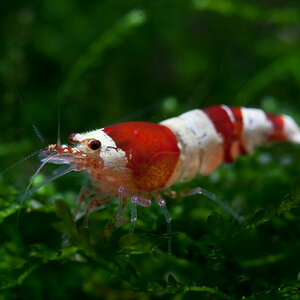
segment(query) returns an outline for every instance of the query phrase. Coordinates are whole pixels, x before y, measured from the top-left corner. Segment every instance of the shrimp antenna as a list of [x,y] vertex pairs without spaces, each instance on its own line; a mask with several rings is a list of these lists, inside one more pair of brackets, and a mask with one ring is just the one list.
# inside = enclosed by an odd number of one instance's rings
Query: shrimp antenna
[[8,167],[8,168],[1,172],[0,171],[0,175],[2,175],[8,171],[9,170],[13,168],[19,164],[32,157],[38,154],[42,151],[43,151],[43,149],[39,149],[41,150],[38,150],[28,155],[24,158],[16,162],[12,165]]
[[27,196],[31,195],[36,191],[45,185],[46,185],[51,182],[64,175],[75,170],[73,166],[69,167],[66,170],[65,165],[63,169],[61,169],[59,168],[53,172],[52,176],[51,176],[45,180],[45,181],[28,191]]
[[61,141],[60,126],[60,110],[58,110],[58,119],[57,134],[57,145],[58,149],[61,148]]
[[37,127],[34,123],[29,114],[25,106],[19,93],[17,88],[15,86],[15,92],[18,98],[21,103],[27,117],[31,123],[32,126],[37,136],[42,143],[47,146],[48,144],[46,140],[41,133]]
[[23,196],[21,197],[19,211],[18,210],[17,223],[18,223],[21,210],[24,201],[29,194],[30,190],[30,188],[34,180],[37,176],[46,163],[50,160],[52,156],[56,155],[59,152],[57,151],[56,151],[44,159],[42,163],[36,171],[32,177],[27,187]]

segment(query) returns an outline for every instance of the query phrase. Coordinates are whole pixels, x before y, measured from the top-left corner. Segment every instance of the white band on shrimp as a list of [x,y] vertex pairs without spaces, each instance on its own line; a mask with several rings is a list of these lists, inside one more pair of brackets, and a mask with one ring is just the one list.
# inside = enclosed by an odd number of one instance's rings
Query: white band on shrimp
[[254,149],[254,146],[262,144],[266,139],[266,137],[272,133],[273,127],[272,123],[267,119],[265,112],[260,109],[248,108],[243,107],[241,108],[243,120],[243,138],[245,145],[245,147],[248,153],[252,153]]
[[223,139],[221,135],[217,132],[213,123],[206,114],[206,113],[199,109],[195,109],[179,116],[179,118],[183,120],[188,127],[195,135],[198,143],[198,155],[200,162],[198,172],[204,175],[212,173],[219,165],[223,160],[223,150],[222,145]]
[[181,153],[180,157],[180,161],[175,171],[176,177],[172,176],[168,183],[168,185],[173,181],[183,181],[188,180],[194,177],[198,172],[200,163],[199,158],[199,148],[197,140],[195,136],[191,131],[189,127],[185,123],[185,122],[178,117],[165,120],[159,123],[171,129],[176,136]]

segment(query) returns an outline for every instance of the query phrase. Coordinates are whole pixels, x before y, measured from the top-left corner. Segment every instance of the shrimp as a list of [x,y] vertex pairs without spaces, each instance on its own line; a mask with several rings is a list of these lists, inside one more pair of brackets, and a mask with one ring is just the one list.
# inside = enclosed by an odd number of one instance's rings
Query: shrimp
[[[83,133],[72,133],[69,138],[70,145],[58,143],[50,145],[39,152],[43,162],[39,169],[46,163],[61,164],[69,164],[70,168],[64,171],[62,175],[72,171],[82,171],[88,174],[94,187],[99,193],[99,197],[90,202],[89,207],[98,206],[107,200],[115,197],[119,197],[119,207],[117,217],[120,217],[124,202],[130,199],[131,205],[131,225],[130,232],[132,233],[137,217],[137,205],[146,207],[151,205],[152,197],[161,208],[168,224],[171,224],[171,217],[167,209],[165,200],[161,197],[161,193],[175,183],[191,180],[198,174],[209,175],[223,162],[230,163],[238,156],[253,152],[255,146],[266,143],[285,141],[300,144],[300,129],[292,118],[286,115],[279,115],[267,114],[260,109],[239,107],[230,107],[222,105],[200,109],[196,109],[156,124],[145,122],[126,122]],[[201,188],[191,189],[187,194],[203,194],[217,202],[215,195]],[[225,206],[226,210],[238,219],[238,215]]]

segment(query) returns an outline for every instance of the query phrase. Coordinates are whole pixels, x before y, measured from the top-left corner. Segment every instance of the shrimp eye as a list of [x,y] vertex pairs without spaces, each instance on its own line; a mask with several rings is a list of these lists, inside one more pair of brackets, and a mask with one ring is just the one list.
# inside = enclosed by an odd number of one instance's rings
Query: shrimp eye
[[98,140],[93,140],[91,141],[90,141],[88,145],[90,149],[95,150],[99,149],[101,146],[101,142]]

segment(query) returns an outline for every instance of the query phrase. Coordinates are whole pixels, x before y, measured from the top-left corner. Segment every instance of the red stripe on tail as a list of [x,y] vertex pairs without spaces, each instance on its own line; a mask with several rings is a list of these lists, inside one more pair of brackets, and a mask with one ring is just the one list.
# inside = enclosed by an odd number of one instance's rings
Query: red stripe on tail
[[216,129],[223,137],[224,161],[227,162],[232,162],[235,157],[239,154],[245,154],[246,152],[242,143],[241,137],[243,130],[243,120],[241,108],[237,107],[218,106],[214,106],[203,109],[213,123]]
[[267,118],[272,124],[273,126],[273,130],[272,134],[268,136],[268,141],[274,142],[277,141],[286,141],[287,139],[287,137],[284,131],[284,120],[281,115],[270,114],[266,114]]

